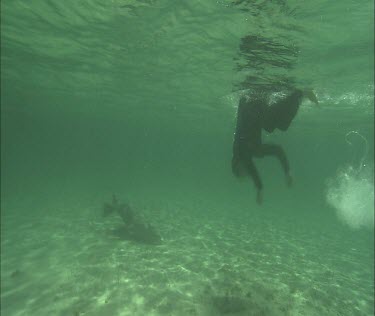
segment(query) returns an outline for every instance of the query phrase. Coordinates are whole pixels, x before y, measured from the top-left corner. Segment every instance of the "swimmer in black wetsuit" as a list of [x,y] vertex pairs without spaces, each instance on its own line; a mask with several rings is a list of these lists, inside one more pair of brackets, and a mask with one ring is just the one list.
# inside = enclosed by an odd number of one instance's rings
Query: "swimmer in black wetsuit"
[[240,100],[237,113],[237,121],[233,147],[232,170],[234,174],[238,177],[245,175],[251,176],[257,189],[257,203],[262,204],[262,192],[263,186],[257,170],[253,161],[253,157],[275,156],[279,159],[285,174],[288,186],[292,185],[292,179],[289,172],[289,164],[284,151],[281,146],[273,144],[263,144],[261,137],[261,130],[264,129],[268,132],[272,132],[277,128],[283,131],[287,130],[296,114],[303,98],[306,97],[311,101],[318,104],[318,101],[312,90],[303,90],[295,89],[289,95],[275,103],[268,105],[268,99],[266,95],[262,94],[247,96],[243,96]]

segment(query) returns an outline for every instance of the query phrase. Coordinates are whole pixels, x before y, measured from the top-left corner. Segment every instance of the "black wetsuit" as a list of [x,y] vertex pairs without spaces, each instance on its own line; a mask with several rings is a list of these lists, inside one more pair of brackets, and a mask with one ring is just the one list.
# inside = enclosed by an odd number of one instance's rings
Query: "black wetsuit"
[[284,98],[273,104],[269,105],[266,97],[261,95],[254,97],[245,96],[240,99],[237,115],[237,121],[233,147],[233,154],[232,167],[233,173],[238,177],[241,173],[241,169],[251,176],[259,192],[263,186],[257,170],[253,161],[253,157],[263,157],[267,155],[276,156],[279,160],[286,175],[289,174],[289,164],[284,151],[281,146],[272,144],[263,144],[261,138],[262,128],[269,132],[273,132],[275,128],[286,131],[290,125],[297,112],[302,99],[303,94],[301,90],[295,90]]

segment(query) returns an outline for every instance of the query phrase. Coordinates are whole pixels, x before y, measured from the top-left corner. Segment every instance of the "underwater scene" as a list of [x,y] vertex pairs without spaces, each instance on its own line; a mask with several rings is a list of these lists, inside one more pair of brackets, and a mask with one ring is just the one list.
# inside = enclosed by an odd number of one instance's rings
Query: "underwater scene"
[[374,1],[282,0],[199,0],[183,1],[161,0],[27,0],[2,0],[1,5],[1,316],[372,316],[374,311]]

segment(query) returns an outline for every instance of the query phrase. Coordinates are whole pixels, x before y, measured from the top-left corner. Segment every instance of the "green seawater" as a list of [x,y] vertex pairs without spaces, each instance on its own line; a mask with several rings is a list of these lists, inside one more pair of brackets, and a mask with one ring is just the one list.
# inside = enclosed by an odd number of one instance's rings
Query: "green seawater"
[[[267,1],[192,0],[188,1],[154,0],[64,0],[2,0],[1,5],[1,314],[5,316],[83,315],[110,316],[137,315],[208,316],[232,315],[277,316],[371,316],[374,312],[374,1],[285,0]],[[264,184],[264,204],[257,205],[255,188],[250,179],[237,180],[231,173],[232,145],[238,99],[243,92],[261,87],[276,90],[287,85],[313,88],[320,103],[319,107],[304,99],[288,132],[263,133],[263,141],[283,145],[290,163],[294,186],[288,188],[278,161],[267,157],[255,160]],[[137,236],[145,237],[150,224],[161,237],[161,242],[152,244],[115,233],[126,228],[117,214],[103,216],[103,204],[111,202],[114,193],[119,202],[128,204],[144,226]],[[244,45],[244,38],[251,39],[249,46]]]

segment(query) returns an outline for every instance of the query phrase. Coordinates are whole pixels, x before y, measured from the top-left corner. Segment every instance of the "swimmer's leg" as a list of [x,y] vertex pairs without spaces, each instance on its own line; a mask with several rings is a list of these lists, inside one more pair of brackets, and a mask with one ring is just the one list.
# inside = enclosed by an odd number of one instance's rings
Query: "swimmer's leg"
[[256,156],[260,157],[267,156],[275,156],[279,160],[285,174],[288,186],[292,185],[292,179],[290,175],[290,169],[288,160],[284,151],[282,147],[278,145],[272,144],[262,144],[259,148],[256,153]]
[[246,161],[246,170],[256,186],[257,192],[256,200],[258,204],[262,204],[263,200],[262,193],[263,185],[258,172],[252,158],[251,158]]

